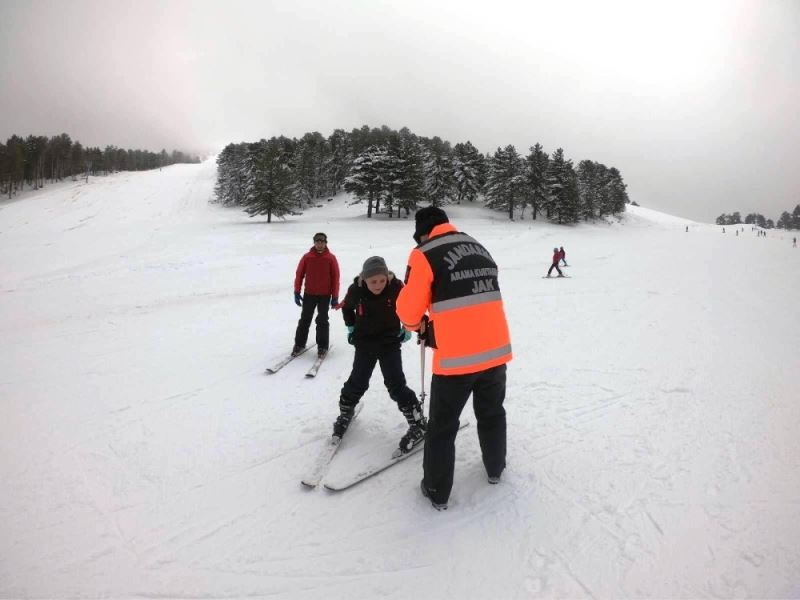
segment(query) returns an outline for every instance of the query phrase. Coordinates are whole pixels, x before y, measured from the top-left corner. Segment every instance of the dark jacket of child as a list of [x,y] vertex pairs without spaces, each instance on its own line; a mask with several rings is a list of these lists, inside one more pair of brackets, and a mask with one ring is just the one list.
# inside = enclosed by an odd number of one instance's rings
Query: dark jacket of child
[[399,348],[402,340],[401,325],[396,313],[396,301],[403,284],[390,271],[386,287],[378,296],[369,291],[361,277],[356,277],[348,289],[342,307],[342,313],[345,325],[354,327],[352,335],[352,343],[356,346],[375,353],[381,353],[393,347]]

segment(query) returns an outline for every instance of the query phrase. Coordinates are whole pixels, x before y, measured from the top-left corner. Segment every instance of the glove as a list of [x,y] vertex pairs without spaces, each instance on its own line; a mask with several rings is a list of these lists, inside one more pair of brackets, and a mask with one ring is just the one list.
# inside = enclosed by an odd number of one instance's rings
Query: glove
[[427,339],[430,327],[428,314],[422,316],[421,322],[425,325],[424,330],[426,331],[422,332],[422,326],[418,329],[417,334],[417,344],[425,344]]
[[335,309],[338,303],[338,298],[336,297],[332,297],[330,301],[330,304],[331,308]]
[[401,343],[404,343],[410,340],[412,336],[411,332],[402,327],[401,328],[398,337],[401,338]]
[[349,344],[354,345],[354,326],[347,326],[347,340]]
[[299,292],[294,292],[294,300],[296,305],[298,306],[302,306],[302,304],[303,298]]

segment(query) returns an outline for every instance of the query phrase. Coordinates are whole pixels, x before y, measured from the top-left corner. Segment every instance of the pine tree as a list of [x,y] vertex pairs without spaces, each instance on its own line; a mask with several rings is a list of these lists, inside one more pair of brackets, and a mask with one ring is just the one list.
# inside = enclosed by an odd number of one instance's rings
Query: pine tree
[[788,211],[784,211],[781,215],[776,224],[777,228],[782,229],[791,229],[793,224],[793,220],[792,216]]
[[384,157],[386,149],[375,146],[371,146],[358,155],[353,162],[350,172],[344,183],[345,191],[354,194],[359,202],[367,199],[367,217],[372,218],[373,209],[378,210],[380,198],[384,190],[384,184],[382,167],[385,162]]
[[326,170],[329,183],[329,193],[335,195],[342,189],[353,159],[352,150],[352,146],[349,135],[343,129],[336,129],[328,139],[328,146],[330,150],[326,166]]
[[446,152],[433,150],[429,150],[424,163],[425,181],[425,194],[432,206],[442,206],[450,202],[454,193],[453,167],[450,158]]
[[418,201],[423,198],[425,181],[424,166],[424,153],[417,136],[404,127],[399,133],[399,145],[398,149],[399,161],[399,184],[395,196],[395,201],[400,217],[400,209],[405,210],[407,215],[412,211],[416,209]]
[[463,144],[456,144],[454,148],[453,173],[456,201],[459,205],[462,200],[473,202],[480,192],[482,187],[480,181],[480,176],[482,156],[474,146],[468,141]]
[[571,222],[577,217],[578,209],[575,193],[577,189],[577,183],[570,180],[575,176],[571,160],[564,159],[564,152],[563,148],[558,148],[553,154],[547,169],[547,201],[546,206],[548,218],[554,219],[559,223]]
[[298,198],[303,197],[306,203],[316,198],[321,197],[327,188],[324,169],[325,162],[329,152],[325,138],[318,132],[305,134],[296,144],[293,160],[296,183],[299,187],[297,191]]
[[610,208],[612,213],[616,214],[624,211],[626,206],[630,201],[626,190],[627,186],[623,181],[621,174],[618,169],[612,167],[608,169],[609,176],[610,202],[611,200]]
[[491,160],[488,178],[485,188],[485,193],[488,207],[498,210],[508,211],[509,219],[513,220],[516,207],[524,202],[526,195],[526,176],[523,161],[512,144],[502,149],[498,148]]
[[538,213],[546,204],[547,198],[546,175],[549,164],[549,157],[540,144],[536,143],[530,150],[530,154],[525,159],[525,203],[531,206],[532,212],[532,219],[536,220]]
[[280,217],[291,212],[294,199],[293,194],[296,190],[294,177],[291,164],[291,149],[288,138],[273,138],[268,141],[264,140],[250,145],[247,150],[247,177],[243,205],[245,210],[250,216],[267,215],[267,220],[270,224],[273,215]]
[[594,219],[598,213],[600,181],[598,177],[598,164],[590,160],[584,160],[579,163],[577,171],[580,199],[580,216],[585,220]]

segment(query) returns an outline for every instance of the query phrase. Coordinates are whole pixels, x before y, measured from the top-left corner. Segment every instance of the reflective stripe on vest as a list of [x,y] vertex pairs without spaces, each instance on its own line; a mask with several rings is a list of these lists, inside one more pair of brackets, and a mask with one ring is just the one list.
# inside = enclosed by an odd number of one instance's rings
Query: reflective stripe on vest
[[455,233],[451,234],[445,234],[432,239],[426,242],[419,247],[419,250],[425,253],[430,250],[445,244],[466,243],[479,243],[473,238],[467,234],[459,233]]
[[508,344],[501,347],[475,354],[449,358],[442,358],[440,362],[441,367],[446,369],[464,367],[482,363],[490,360],[504,356],[511,353],[511,345]]
[[433,312],[440,313],[449,310],[486,303],[495,301],[502,300],[501,293],[497,291],[474,294],[469,296],[465,296],[453,299],[436,302],[431,305]]

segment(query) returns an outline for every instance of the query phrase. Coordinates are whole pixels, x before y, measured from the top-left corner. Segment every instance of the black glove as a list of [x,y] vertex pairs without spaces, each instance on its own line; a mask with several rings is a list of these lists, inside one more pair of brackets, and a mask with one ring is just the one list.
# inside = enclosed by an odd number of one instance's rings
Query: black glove
[[336,297],[332,297],[330,303],[331,308],[335,308],[338,303],[338,298]]
[[[417,343],[420,344],[425,343],[428,337],[429,333],[430,324],[429,322],[430,320],[427,314],[422,316],[420,328],[417,331]],[[422,332],[422,324],[425,324],[424,330],[426,331]]]
[[299,292],[294,292],[294,300],[297,306],[302,306],[302,304],[303,298]]
[[349,344],[353,345],[354,343],[354,326],[347,326],[347,340]]

